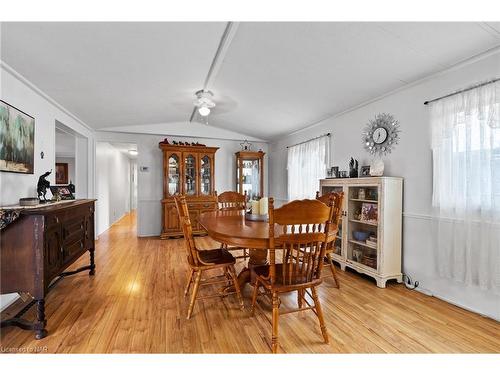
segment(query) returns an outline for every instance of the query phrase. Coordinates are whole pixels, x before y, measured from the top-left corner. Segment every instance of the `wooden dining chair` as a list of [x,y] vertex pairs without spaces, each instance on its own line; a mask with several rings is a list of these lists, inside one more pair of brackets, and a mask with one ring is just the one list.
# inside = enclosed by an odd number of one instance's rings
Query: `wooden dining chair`
[[[290,202],[277,209],[274,209],[274,200],[269,198],[269,236],[270,256],[269,265],[254,267],[251,271],[255,283],[252,301],[252,313],[254,312],[260,286],[265,290],[263,294],[270,298],[272,303],[272,352],[276,354],[278,347],[278,328],[280,299],[279,294],[297,291],[299,308],[283,312],[280,315],[305,310],[313,310],[318,317],[321,330],[325,343],[328,343],[328,335],[321,307],[316,288],[322,281],[320,276],[330,228],[333,211],[333,206],[328,206],[317,200],[299,200]],[[282,251],[282,263],[276,263],[276,251]],[[312,299],[313,305],[305,297],[306,293]],[[307,303],[305,308],[302,302]]]
[[247,197],[246,196],[246,190],[243,194],[236,192],[230,191],[226,191],[218,195],[216,191],[218,208],[225,211],[230,210],[242,210],[246,208]]
[[[226,191],[218,195],[216,191],[217,201],[217,205],[219,210],[224,211],[228,211],[245,210],[247,201],[246,190],[243,194],[236,192],[230,191]],[[240,247],[230,247],[223,243],[223,247],[229,251],[243,251],[243,255],[237,256],[234,258],[242,258],[246,259],[249,255],[249,249],[244,248]]]
[[336,288],[340,288],[340,284],[337,277],[336,270],[333,260],[332,253],[334,252],[335,242],[337,238],[340,221],[342,217],[342,209],[344,194],[343,192],[333,192],[320,196],[319,190],[316,193],[316,199],[326,204],[333,200],[333,209],[332,224],[330,232],[330,235],[334,236],[333,240],[328,244],[326,251],[326,255],[331,273],[331,275],[334,279]]
[[[190,319],[194,306],[196,300],[217,297],[225,296],[232,293],[207,295],[198,297],[199,286],[225,283],[234,287],[241,309],[245,308],[244,307],[239,285],[234,267],[236,260],[226,249],[198,249],[195,244],[185,196],[175,196],[175,201],[183,231],[189,269],[189,273],[188,282],[184,292],[185,297],[188,294],[194,278],[194,285],[187,314],[187,319]],[[207,279],[202,282],[202,274],[206,271],[219,269],[223,271],[222,275]],[[224,278],[220,281],[221,276]]]

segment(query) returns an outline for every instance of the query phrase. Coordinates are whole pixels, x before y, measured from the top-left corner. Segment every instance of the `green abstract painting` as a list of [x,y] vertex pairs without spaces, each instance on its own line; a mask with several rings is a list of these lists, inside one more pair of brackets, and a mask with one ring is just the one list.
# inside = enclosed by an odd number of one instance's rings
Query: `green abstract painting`
[[33,174],[34,168],[34,118],[5,102],[0,99],[0,171],[15,172],[20,173]]

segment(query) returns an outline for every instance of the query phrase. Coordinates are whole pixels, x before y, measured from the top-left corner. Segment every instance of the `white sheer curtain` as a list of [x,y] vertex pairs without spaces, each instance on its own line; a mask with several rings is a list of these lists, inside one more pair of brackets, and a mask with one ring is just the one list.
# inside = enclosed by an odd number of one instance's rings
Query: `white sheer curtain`
[[288,169],[288,200],[294,200],[299,199],[314,198],[319,185],[319,179],[326,178],[327,158],[329,154],[329,136],[324,136],[295,146],[288,147],[287,171]]
[[431,121],[433,164],[433,177],[434,241],[438,271],[441,277],[453,279],[466,285],[478,285],[484,289],[500,291],[500,83],[493,83],[440,100],[431,105]]

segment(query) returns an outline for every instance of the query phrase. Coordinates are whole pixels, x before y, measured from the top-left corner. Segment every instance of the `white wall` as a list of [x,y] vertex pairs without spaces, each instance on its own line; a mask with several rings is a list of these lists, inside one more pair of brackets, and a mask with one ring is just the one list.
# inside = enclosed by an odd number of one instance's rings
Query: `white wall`
[[428,109],[423,102],[485,80],[500,76],[500,53],[491,56],[440,75],[361,107],[341,115],[327,119],[313,127],[299,133],[287,137],[271,144],[270,195],[282,199],[287,198],[286,145],[293,144],[327,132],[331,132],[333,148],[332,165],[338,165],[341,169],[348,170],[348,162],[351,156],[359,160],[361,165],[368,165],[371,159],[363,149],[361,138],[362,131],[367,122],[380,112],[392,113],[400,121],[401,131],[401,141],[392,154],[385,158],[386,175],[404,177],[404,214],[403,271],[419,281],[421,290],[469,309],[500,320],[500,296],[474,287],[465,287],[452,281],[440,279],[436,273],[432,246],[430,242],[431,222],[432,171]]
[[[39,176],[50,169],[54,169],[55,161],[55,122],[58,120],[90,140],[88,147],[92,147],[93,137],[93,132],[50,99],[46,97],[34,86],[2,63],[0,70],[1,99],[22,110],[35,118],[35,145],[34,174],[23,174],[4,172],[0,172],[0,204],[4,205],[17,203],[20,197],[36,196],[36,188]],[[48,178],[51,184],[55,184],[55,176],[53,172]],[[93,196],[93,186],[88,187],[89,196]],[[44,151],[44,159],[40,155],[40,151]],[[84,183],[87,186],[88,177]]]
[[96,232],[98,236],[105,231],[125,214],[130,211],[130,160],[125,154],[106,142],[96,142],[96,198],[98,199],[96,203]]
[[[75,183],[75,158],[65,157],[60,157],[56,156],[56,163],[67,163],[68,165],[68,185],[70,181],[74,183]],[[55,166],[54,169],[55,171]]]
[[[219,147],[215,159],[215,187],[218,192],[235,189],[236,185],[235,167],[235,152],[242,150],[239,144],[244,140],[199,139],[201,138],[178,137],[172,138],[168,136],[106,132],[96,132],[96,139],[100,141],[132,143],[136,143],[138,147],[137,163],[138,167],[138,190],[137,229],[139,236],[155,236],[161,233],[161,201],[163,193],[163,178],[162,153],[158,146],[160,141],[167,137],[171,140],[194,142],[198,141],[209,146]],[[266,195],[268,191],[268,159],[266,154],[265,159],[265,184],[264,189]],[[253,142],[253,150],[262,149],[265,153],[268,149],[268,144]],[[149,167],[147,172],[140,171],[143,166]],[[204,126],[195,124],[191,126]]]
[[85,137],[77,136],[75,139],[75,152],[76,156],[75,161],[75,194],[76,199],[80,199],[90,197],[94,197],[95,184],[94,180],[95,176],[95,142]]
[[[61,122],[56,121],[55,146],[56,157],[75,157],[75,148],[76,146],[75,135],[71,134],[69,129],[64,125],[60,123]],[[68,129],[68,133],[63,130]]]
[[[55,161],[55,124],[57,119],[84,137],[89,147],[93,147],[93,132],[83,123],[77,119],[12,69],[0,61],[0,98],[27,113],[35,118],[34,174],[23,174],[4,172],[0,172],[0,205],[6,205],[18,203],[20,197],[36,196],[36,188],[39,176],[50,169],[54,169]],[[0,309],[5,308],[19,296],[16,294],[0,295]],[[85,176],[86,191],[91,198],[93,195],[93,181]],[[52,185],[55,181],[55,176],[53,172],[48,178]],[[44,158],[39,155],[43,150]]]
[[133,210],[137,209],[137,181],[138,175],[137,164],[137,160],[133,158],[130,162],[131,189],[130,194],[130,202],[131,210]]

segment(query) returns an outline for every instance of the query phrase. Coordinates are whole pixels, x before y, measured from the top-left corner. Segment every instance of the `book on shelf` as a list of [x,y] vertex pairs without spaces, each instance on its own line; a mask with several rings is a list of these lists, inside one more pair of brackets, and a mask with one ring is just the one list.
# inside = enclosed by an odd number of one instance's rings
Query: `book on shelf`
[[374,203],[364,203],[366,202],[362,203],[361,215],[360,220],[363,221],[371,223],[377,224],[378,218],[378,205]]

